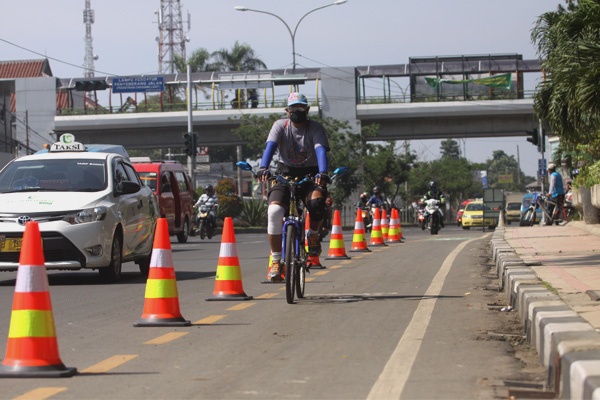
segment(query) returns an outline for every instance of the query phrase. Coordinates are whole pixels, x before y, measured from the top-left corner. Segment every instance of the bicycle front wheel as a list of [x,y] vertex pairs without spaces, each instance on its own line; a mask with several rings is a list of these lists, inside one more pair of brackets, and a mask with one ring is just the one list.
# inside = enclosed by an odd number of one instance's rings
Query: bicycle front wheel
[[295,278],[296,290],[296,294],[298,298],[304,298],[305,286],[305,276],[306,272],[307,258],[306,251],[304,246],[300,246],[300,249],[298,257],[296,270],[298,275]]
[[524,223],[525,221],[524,226],[533,226],[535,223],[536,213],[535,209],[529,208],[525,213],[523,217]]
[[289,224],[286,228],[285,258],[284,260],[285,268],[286,296],[287,304],[294,304],[294,297],[296,286],[297,273],[296,262],[296,246],[297,234],[293,224]]

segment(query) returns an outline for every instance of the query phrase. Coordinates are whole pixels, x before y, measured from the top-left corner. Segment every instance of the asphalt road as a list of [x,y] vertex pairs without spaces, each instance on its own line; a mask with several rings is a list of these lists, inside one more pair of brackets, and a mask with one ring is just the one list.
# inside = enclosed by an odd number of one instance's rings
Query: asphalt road
[[[214,291],[221,236],[206,241],[195,237],[183,245],[171,240],[181,314],[193,323],[190,327],[132,327],[142,314],[146,283],[133,263],[125,263],[123,280],[116,284],[99,284],[96,271],[48,272],[60,356],[66,367],[77,367],[78,373],[70,378],[0,378],[0,398],[10,399],[319,399],[448,399],[495,398],[494,384],[520,367],[507,342],[488,339],[490,330],[501,330],[496,310],[490,310],[489,269],[485,262],[489,233],[448,226],[435,236],[416,228],[404,228],[405,243],[372,248],[370,253],[350,253],[352,232],[345,232],[345,247],[350,260],[325,260],[329,243],[325,242],[321,261],[327,268],[314,270],[307,276],[306,297],[293,305],[286,304],[284,284],[264,283],[269,258],[265,234],[237,234],[236,243],[244,292],[254,299],[245,301],[206,301]],[[5,354],[16,273],[0,273],[0,356]]]

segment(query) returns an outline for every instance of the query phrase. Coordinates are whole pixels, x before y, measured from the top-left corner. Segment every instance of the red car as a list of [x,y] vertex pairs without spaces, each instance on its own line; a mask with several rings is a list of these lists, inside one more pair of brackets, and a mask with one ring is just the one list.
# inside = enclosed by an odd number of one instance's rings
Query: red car
[[464,201],[463,201],[459,207],[456,218],[457,226],[461,227],[462,225],[462,217],[464,210],[465,206],[470,202],[474,200],[472,199],[468,199]]

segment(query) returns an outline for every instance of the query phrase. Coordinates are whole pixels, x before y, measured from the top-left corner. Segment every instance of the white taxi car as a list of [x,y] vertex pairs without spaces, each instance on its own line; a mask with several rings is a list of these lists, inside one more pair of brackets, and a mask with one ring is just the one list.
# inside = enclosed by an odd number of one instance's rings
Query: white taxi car
[[46,153],[30,155],[14,159],[0,171],[0,271],[17,271],[19,263],[19,255],[25,224],[29,221],[37,221],[41,232],[46,269],[62,270],[97,269],[103,280],[113,282],[119,280],[123,262],[135,261],[143,274],[148,274],[158,209],[155,197],[151,189],[143,184],[134,168],[125,156],[116,153],[88,152],[83,144],[76,142],[72,134],[64,134]]

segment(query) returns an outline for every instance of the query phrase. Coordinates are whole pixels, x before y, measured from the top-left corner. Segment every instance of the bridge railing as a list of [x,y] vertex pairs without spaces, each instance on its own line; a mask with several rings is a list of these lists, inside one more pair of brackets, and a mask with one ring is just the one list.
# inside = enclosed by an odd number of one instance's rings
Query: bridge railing
[[[426,96],[418,96],[409,94],[394,96],[364,96],[357,101],[358,104],[386,104],[461,101],[486,101],[529,98],[533,98],[535,91],[529,90],[518,93],[514,92],[491,93],[484,95],[479,92],[452,95],[448,94],[441,96],[430,95]],[[74,107],[58,109],[56,114],[61,116],[74,115],[90,115],[136,113],[159,112],[182,112],[187,111],[187,104],[180,101],[172,103],[163,101],[162,103],[144,103],[132,105],[126,108],[121,105],[115,105],[91,107]],[[232,101],[228,102],[193,102],[192,111],[228,110],[273,109],[275,113],[283,110],[286,104],[284,98],[275,100],[260,100],[254,103]],[[318,106],[321,99],[310,99],[311,103]]]

